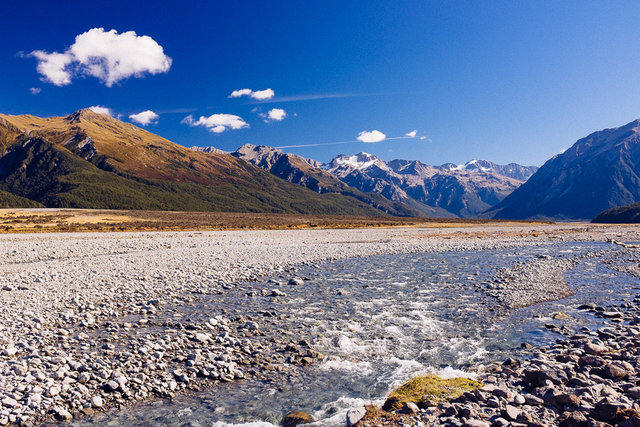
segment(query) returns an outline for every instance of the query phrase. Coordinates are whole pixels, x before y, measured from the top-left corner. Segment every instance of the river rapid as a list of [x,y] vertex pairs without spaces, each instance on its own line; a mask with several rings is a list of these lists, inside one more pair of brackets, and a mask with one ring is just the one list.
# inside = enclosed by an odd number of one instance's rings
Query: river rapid
[[[278,425],[286,412],[301,409],[311,414],[317,426],[342,426],[347,408],[373,403],[381,403],[390,390],[419,373],[434,372],[444,377],[472,376],[479,365],[520,353],[522,342],[537,346],[552,343],[561,336],[560,331],[576,331],[584,327],[595,329],[603,320],[576,308],[581,304],[592,303],[600,305],[619,304],[638,293],[640,279],[609,269],[603,261],[616,255],[617,247],[598,243],[558,243],[497,250],[388,255],[349,259],[304,268],[295,273],[306,280],[303,285],[286,285],[289,276],[276,276],[256,282],[239,283],[222,295],[205,295],[195,303],[178,307],[181,315],[189,317],[204,316],[213,309],[223,307],[227,316],[246,316],[258,319],[269,317],[269,322],[258,322],[266,340],[275,335],[293,342],[306,340],[314,350],[325,355],[322,360],[309,366],[292,368],[270,374],[266,380],[249,379],[221,385],[196,393],[182,394],[171,400],[156,400],[73,421],[73,425],[141,426],[162,425],[181,426]],[[505,312],[494,299],[480,291],[482,284],[491,280],[497,269],[538,257],[578,259],[576,266],[563,274],[574,295],[565,299]],[[261,290],[279,289],[287,295],[279,298],[263,298]]]

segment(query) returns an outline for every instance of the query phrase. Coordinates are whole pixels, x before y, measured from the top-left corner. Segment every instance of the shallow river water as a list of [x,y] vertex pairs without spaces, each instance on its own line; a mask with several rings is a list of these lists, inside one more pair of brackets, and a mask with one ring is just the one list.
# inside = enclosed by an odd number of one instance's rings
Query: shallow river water
[[[313,415],[318,426],[343,426],[346,409],[366,403],[380,403],[391,389],[418,373],[435,372],[442,376],[473,376],[474,367],[518,352],[523,341],[535,345],[548,344],[563,336],[546,328],[544,324],[554,324],[574,330],[584,327],[597,328],[602,320],[575,308],[584,302],[605,305],[620,303],[639,293],[640,281],[634,277],[607,269],[597,257],[585,257],[564,276],[575,295],[566,299],[517,310],[502,316],[496,314],[493,299],[477,291],[474,285],[491,279],[497,268],[510,266],[514,262],[542,256],[573,258],[591,251],[616,252],[616,247],[602,244],[563,243],[502,250],[391,255],[333,262],[300,270],[296,274],[307,279],[303,286],[282,286],[288,296],[277,301],[246,297],[248,291],[274,288],[274,284],[266,281],[241,284],[197,305],[182,308],[188,316],[198,316],[214,307],[225,307],[228,315],[257,315],[265,310],[289,316],[273,327],[286,337],[310,340],[314,349],[324,354],[326,358],[317,364],[274,375],[270,382],[247,380],[217,386],[210,390],[132,406],[74,422],[78,425],[137,426],[165,425],[186,426],[239,425],[264,426],[278,425],[285,413],[292,410],[303,410]],[[559,312],[569,315],[566,319],[552,319],[552,315]]]

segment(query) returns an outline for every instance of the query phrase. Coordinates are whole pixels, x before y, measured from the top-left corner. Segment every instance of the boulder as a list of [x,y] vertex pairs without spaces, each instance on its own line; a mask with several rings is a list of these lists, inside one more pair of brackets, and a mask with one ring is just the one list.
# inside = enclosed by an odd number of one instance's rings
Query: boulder
[[313,419],[311,415],[303,411],[292,411],[285,415],[282,422],[282,427],[293,427],[304,424],[312,423]]

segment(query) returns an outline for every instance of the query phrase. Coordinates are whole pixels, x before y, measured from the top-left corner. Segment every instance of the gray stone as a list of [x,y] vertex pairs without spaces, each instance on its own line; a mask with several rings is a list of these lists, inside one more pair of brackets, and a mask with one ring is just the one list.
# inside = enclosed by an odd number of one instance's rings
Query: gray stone
[[346,421],[347,427],[353,427],[364,417],[366,413],[366,409],[364,407],[360,407],[358,408],[352,408],[347,411],[346,417]]

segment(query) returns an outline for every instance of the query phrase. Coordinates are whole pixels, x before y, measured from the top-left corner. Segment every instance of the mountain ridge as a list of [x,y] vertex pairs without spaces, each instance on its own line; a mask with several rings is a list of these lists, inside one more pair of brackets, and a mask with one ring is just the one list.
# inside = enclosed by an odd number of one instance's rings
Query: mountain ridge
[[497,205],[487,211],[484,216],[502,219],[556,219],[589,220],[604,210],[640,201],[640,120],[635,120],[623,126],[596,131],[577,141],[568,149],[548,160],[528,181]]
[[29,115],[18,116],[0,115],[0,190],[49,207],[67,207],[133,209],[237,211],[242,212],[303,213],[384,216],[384,212],[362,202],[336,194],[321,195],[279,179],[259,168],[225,153],[203,153],[194,151],[115,118],[84,109],[63,117],[41,118]]

